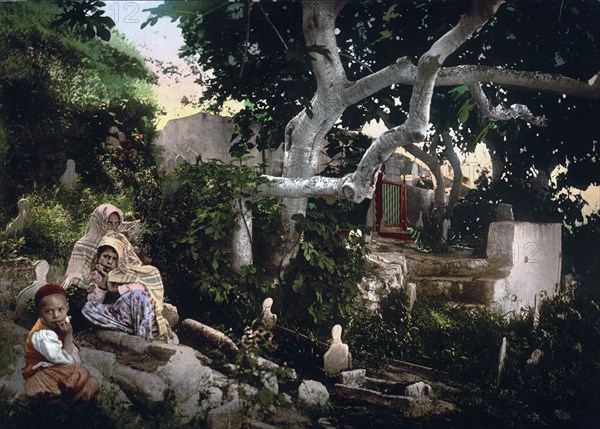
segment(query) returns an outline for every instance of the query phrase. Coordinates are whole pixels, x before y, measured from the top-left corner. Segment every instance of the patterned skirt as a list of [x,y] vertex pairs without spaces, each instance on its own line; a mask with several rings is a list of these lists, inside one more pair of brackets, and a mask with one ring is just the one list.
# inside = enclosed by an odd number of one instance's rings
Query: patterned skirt
[[89,321],[98,326],[108,329],[122,331],[134,335],[139,336],[149,341],[153,340],[153,330],[155,323],[154,301],[151,296],[147,291],[135,290],[126,293],[120,296],[116,302],[112,304],[105,304],[89,301],[82,307],[82,313]]

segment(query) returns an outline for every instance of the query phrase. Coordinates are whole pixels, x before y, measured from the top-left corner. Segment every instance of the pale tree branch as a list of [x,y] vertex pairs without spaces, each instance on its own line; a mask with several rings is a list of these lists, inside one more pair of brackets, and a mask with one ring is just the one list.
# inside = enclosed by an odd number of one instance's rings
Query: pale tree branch
[[482,89],[480,83],[476,84],[470,84],[469,87],[471,93],[481,113],[489,119],[493,121],[506,121],[516,119],[521,119],[526,122],[536,126],[546,126],[546,116],[534,116],[526,106],[521,104],[513,104],[508,109],[501,105],[495,106],[494,108]]
[[330,196],[341,198],[343,197],[339,188],[339,183],[341,179],[318,176],[306,178],[288,178],[264,175],[262,177],[266,178],[271,182],[259,185],[257,189],[259,194],[263,196],[287,198],[325,197]]
[[[542,92],[591,99],[600,99],[600,72],[591,77],[588,81],[580,81],[566,76],[543,73],[496,68],[477,65],[462,65],[457,67],[441,68],[436,79],[435,85],[440,87],[466,84],[487,83],[493,83],[511,89],[530,92]],[[355,103],[372,95],[377,92],[394,84],[411,86],[415,84],[417,68],[407,58],[402,57],[393,64],[357,81],[348,83],[344,97],[350,103]]]
[[442,134],[442,139],[445,149],[445,155],[451,165],[453,172],[453,181],[446,209],[446,213],[447,217],[451,217],[454,206],[456,205],[460,196],[460,191],[462,187],[462,172],[459,159],[455,151],[453,142],[449,132],[446,129]]
[[475,0],[470,11],[461,18],[458,24],[437,41],[433,45],[420,59],[417,70],[416,80],[411,98],[408,118],[405,123],[380,135],[367,150],[350,180],[346,179],[343,185],[343,195],[351,195],[354,202],[359,202],[366,198],[371,198],[374,187],[374,176],[383,161],[398,147],[424,140],[429,122],[430,105],[436,78],[444,60],[462,44],[494,14],[501,3],[501,0],[492,1],[488,0]]

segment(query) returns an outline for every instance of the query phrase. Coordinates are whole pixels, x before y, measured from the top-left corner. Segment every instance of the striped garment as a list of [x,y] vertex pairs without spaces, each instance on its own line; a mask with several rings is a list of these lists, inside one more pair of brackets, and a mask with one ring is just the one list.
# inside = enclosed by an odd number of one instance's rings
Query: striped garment
[[108,230],[108,219],[111,214],[115,213],[119,216],[121,223],[123,220],[123,214],[121,210],[112,204],[102,204],[94,210],[89,220],[85,235],[75,243],[66,271],[66,277],[62,284],[65,289],[72,285],[85,289],[88,288],[89,283],[86,279],[92,270],[96,259],[98,244]]
[[[154,310],[158,332],[157,339],[167,342],[171,335],[171,330],[168,321],[163,317],[162,313],[164,306],[164,288],[161,276],[159,271],[156,267],[149,265],[144,265],[136,254],[131,244],[123,234],[115,231],[108,231],[106,235],[98,242],[98,247],[108,245],[114,248],[119,256],[116,268],[109,272],[107,280],[110,282],[122,284],[141,283],[152,298],[154,302]],[[86,278],[86,289],[91,290],[96,284],[91,280],[91,272]]]

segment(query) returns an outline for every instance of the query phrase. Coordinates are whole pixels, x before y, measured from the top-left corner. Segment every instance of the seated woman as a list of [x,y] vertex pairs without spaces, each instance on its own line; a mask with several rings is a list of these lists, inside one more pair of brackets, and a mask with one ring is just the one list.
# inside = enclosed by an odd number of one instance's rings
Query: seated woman
[[99,241],[94,270],[86,277],[88,294],[88,300],[82,309],[82,314],[93,324],[109,329],[117,330],[140,336],[148,340],[158,339],[167,342],[171,337],[170,325],[162,315],[164,300],[164,290],[160,273],[154,266],[142,265],[128,240],[121,234],[115,231],[110,231]]
[[119,228],[123,221],[123,214],[121,210],[112,204],[102,204],[95,209],[92,214],[88,223],[85,235],[75,243],[66,271],[66,277],[62,284],[65,289],[73,285],[83,289],[88,288],[85,279],[93,268],[98,244],[102,238],[109,230],[118,231]]

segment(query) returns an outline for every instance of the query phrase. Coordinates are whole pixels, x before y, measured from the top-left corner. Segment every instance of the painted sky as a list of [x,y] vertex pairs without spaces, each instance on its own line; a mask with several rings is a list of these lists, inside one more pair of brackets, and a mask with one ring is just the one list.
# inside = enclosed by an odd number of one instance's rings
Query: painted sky
[[[184,44],[180,29],[177,26],[178,22],[172,22],[167,18],[160,19],[154,26],[147,26],[141,30],[141,26],[150,14],[145,10],[155,7],[164,2],[160,1],[106,1],[105,15],[110,17],[116,22],[116,29],[122,33],[126,39],[133,43],[141,54],[148,59],[148,67],[159,75],[159,83],[154,88],[159,103],[166,113],[159,120],[157,128],[161,129],[168,120],[176,117],[187,116],[198,111],[189,105],[185,106],[181,102],[184,97],[191,101],[196,101],[201,93],[201,87],[195,83],[189,67],[178,56],[179,49]],[[178,67],[181,75],[167,76],[161,73],[161,69],[157,61],[163,62],[167,66],[169,62]]]

